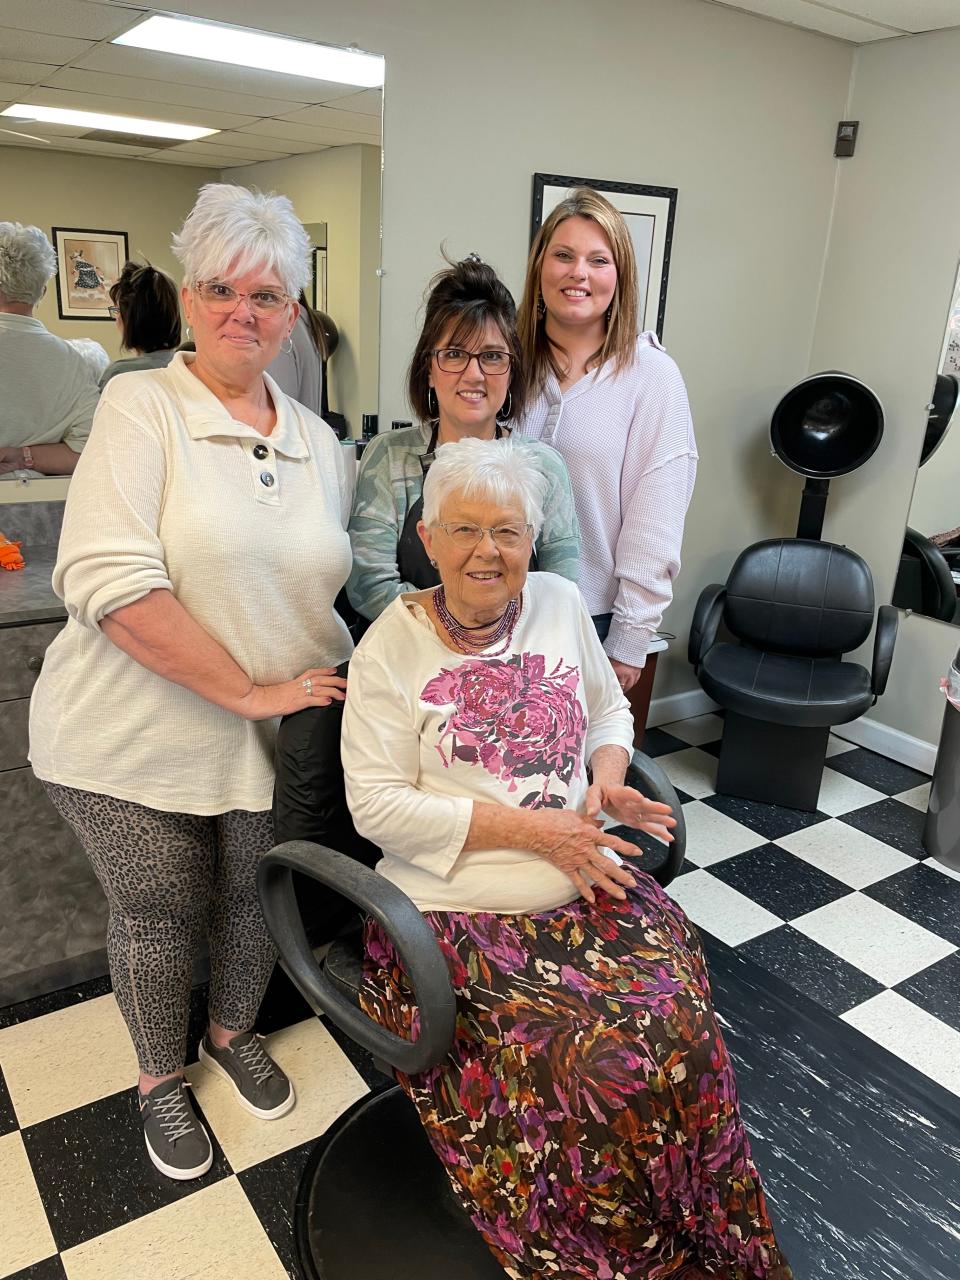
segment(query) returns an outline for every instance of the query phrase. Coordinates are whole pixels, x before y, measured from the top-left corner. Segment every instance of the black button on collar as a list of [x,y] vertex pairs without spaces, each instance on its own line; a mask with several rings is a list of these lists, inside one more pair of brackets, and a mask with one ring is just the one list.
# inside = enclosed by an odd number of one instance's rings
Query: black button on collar
[[269,451],[266,445],[257,443],[253,448],[253,454],[256,459],[262,460],[268,456]]
[[260,473],[260,479],[262,484],[268,488],[274,485],[275,481],[275,477],[271,472],[265,471]]

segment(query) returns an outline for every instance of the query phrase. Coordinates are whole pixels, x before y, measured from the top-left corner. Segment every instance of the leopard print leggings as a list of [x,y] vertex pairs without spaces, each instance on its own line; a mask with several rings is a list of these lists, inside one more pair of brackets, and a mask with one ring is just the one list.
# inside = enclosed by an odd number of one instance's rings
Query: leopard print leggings
[[278,954],[261,915],[255,883],[257,862],[274,845],[271,812],[232,811],[212,817],[164,812],[101,794],[43,782],[49,798],[83,846],[110,905],[107,947],[113,991],[134,1043],[141,1071],[155,1077],[179,1071],[184,1062],[193,963],[204,931],[208,933],[210,956],[209,1017],[227,1029],[241,1031],[252,1026]]

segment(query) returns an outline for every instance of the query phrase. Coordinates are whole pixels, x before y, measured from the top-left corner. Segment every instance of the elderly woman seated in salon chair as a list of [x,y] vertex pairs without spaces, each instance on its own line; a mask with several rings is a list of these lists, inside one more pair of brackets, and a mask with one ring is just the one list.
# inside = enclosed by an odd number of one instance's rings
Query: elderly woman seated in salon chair
[[[671,810],[623,783],[634,739],[630,710],[575,586],[552,573],[528,573],[531,543],[542,521],[543,477],[524,444],[471,439],[440,449],[425,482],[421,536],[442,585],[397,597],[368,631],[351,661],[341,743],[347,795],[357,830],[384,850],[376,871],[409,896],[439,944],[456,999],[456,1030],[447,1054],[427,1069],[398,1074],[460,1204],[506,1274],[518,1280],[616,1277],[790,1280],[792,1273],[778,1248],[739,1111],[733,1070],[714,1014],[705,962],[694,927],[651,876],[628,864],[639,848],[600,826],[598,814],[671,842]],[[366,921],[360,1004],[381,1027],[408,1040],[426,1033],[427,1008],[396,944],[373,912]],[[260,887],[286,854],[269,854]]]

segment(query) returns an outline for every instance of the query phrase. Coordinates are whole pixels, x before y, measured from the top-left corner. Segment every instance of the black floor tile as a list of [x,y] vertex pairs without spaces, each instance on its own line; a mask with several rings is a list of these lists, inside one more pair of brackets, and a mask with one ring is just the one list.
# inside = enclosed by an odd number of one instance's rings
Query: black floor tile
[[960,952],[955,952],[944,959],[912,976],[896,986],[895,990],[935,1017],[960,1031]]
[[871,835],[898,850],[919,859],[926,856],[920,838],[925,818],[925,813],[894,799],[889,798],[838,816],[838,819]]
[[952,943],[960,947],[960,882],[921,863],[864,888],[863,893]]
[[831,951],[807,937],[788,924],[746,942],[737,948],[737,952],[756,962],[838,1016],[884,990],[881,984]]
[[63,1251],[185,1197],[230,1175],[231,1170],[213,1134],[214,1165],[205,1177],[184,1183],[171,1180],[155,1169],[146,1153],[135,1087],[24,1129],[22,1136],[57,1247]]
[[267,1035],[315,1016],[313,1010],[291,981],[279,963],[275,969],[262,1002],[256,1024],[256,1030],[263,1035]]
[[851,889],[822,871],[773,844],[768,844],[711,865],[707,869],[711,875],[729,885],[787,922],[851,893]]
[[109,993],[112,989],[109,977],[103,976],[64,989],[0,1008],[0,1029],[25,1022],[37,1017],[93,999]]
[[684,749],[690,745],[659,728],[648,728],[645,732],[641,749],[642,753],[652,758]]
[[55,1255],[17,1272],[10,1276],[7,1280],[66,1280],[66,1274],[59,1256]]
[[828,815],[818,811],[809,812],[727,795],[714,794],[704,798],[703,802],[718,811],[756,832],[766,840],[775,841],[783,836],[827,820]]
[[294,1240],[293,1218],[299,1184],[306,1164],[315,1142],[311,1141],[238,1173],[238,1179],[291,1280],[301,1280],[302,1274],[297,1261]]
[[827,761],[828,767],[888,795],[893,795],[913,788],[929,781],[928,775],[864,748],[856,748],[831,757]]
[[2,1066],[0,1066],[0,1136],[13,1132],[19,1127],[14,1108],[3,1075]]
[[353,1040],[324,1015],[319,1020],[332,1037],[369,1088],[375,1090],[382,1088],[385,1083],[394,1083],[392,1077],[387,1076],[374,1065],[372,1055]]

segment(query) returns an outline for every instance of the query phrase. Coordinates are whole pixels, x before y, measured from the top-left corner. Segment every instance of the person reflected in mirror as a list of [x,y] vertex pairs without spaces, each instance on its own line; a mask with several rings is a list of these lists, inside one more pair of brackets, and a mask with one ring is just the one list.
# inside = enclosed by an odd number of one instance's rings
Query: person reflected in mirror
[[148,262],[143,265],[128,260],[109,292],[111,303],[109,311],[119,330],[123,349],[135,353],[112,362],[103,373],[100,382],[101,390],[113,377],[127,372],[164,367],[169,364],[181,342],[181,318],[177,287],[169,275]]
[[[360,465],[350,525],[354,562],[347,589],[351,605],[365,618],[373,621],[401,593],[436,585],[439,579],[416,530],[422,517],[422,486],[436,451],[443,445],[469,439],[509,438],[513,423],[523,415],[527,396],[527,377],[516,330],[516,311],[512,295],[491,267],[474,254],[438,273],[429,284],[424,321],[408,372],[407,392],[419,425],[383,433],[368,444]],[[563,459],[550,446],[536,445],[534,455],[548,482],[545,518],[533,548],[539,570],[578,580],[580,541],[570,482]]]
[[280,352],[267,371],[286,394],[326,420],[327,406],[327,392],[326,381],[327,363],[339,343],[338,329],[328,315],[313,308],[309,302],[305,291],[301,291],[299,298],[300,313],[289,342],[283,345]]
[[532,400],[517,428],[522,437],[549,442],[567,461],[583,540],[580,587],[622,689],[629,692],[640,679],[649,646],[670,602],[679,565],[684,522],[694,486],[698,458],[686,389],[678,369],[653,331],[638,332],[638,275],[632,240],[623,216],[602,195],[589,188],[578,188],[546,217],[531,247],[517,326],[532,385]]
[[294,1087],[252,1028],[277,955],[260,910],[256,889],[257,862],[272,846],[273,753],[280,716],[342,703],[346,681],[338,672],[354,646],[332,604],[349,571],[348,492],[338,440],[316,416],[284,395],[265,372],[297,321],[297,297],[309,274],[308,239],[287,198],[223,184],[205,185],[172,246],[184,270],[181,301],[195,335],[196,353],[180,353],[167,365],[111,378],[103,394],[88,448],[71,484],[53,583],[70,617],[48,651],[30,706],[30,759],[52,802],[84,847],[110,903],[108,951],[113,989],[138,1054],[141,1109],[149,1158],[175,1180],[201,1176],[212,1164],[212,1146],[185,1090],[183,1074],[193,963],[206,932],[210,956],[209,1020],[199,1053],[203,1064],[228,1079],[244,1109],[262,1119],[279,1118],[295,1105]]
[[[441,585],[396,598],[361,639],[351,664],[342,745],[348,800],[358,830],[384,851],[376,870],[410,897],[440,941],[458,1006],[455,1042],[441,1064],[413,1076],[398,1073],[461,1205],[507,1274],[520,1280],[679,1276],[688,1264],[729,1280],[790,1280],[792,1273],[779,1251],[740,1113],[734,1074],[712,1004],[705,958],[694,925],[653,878],[631,863],[641,850],[597,822],[600,813],[669,844],[675,822],[668,807],[624,784],[634,736],[630,709],[575,585],[552,573],[528,573],[530,551],[545,516],[549,485],[535,454],[523,442],[470,439],[441,447],[425,481],[420,535]],[[361,1003],[368,1015],[397,1036],[415,1038],[418,1012],[398,951],[372,915],[366,921]]]
[[89,436],[99,393],[82,356],[65,340],[51,333],[34,313],[57,266],[55,250],[46,235],[38,227],[0,221],[0,388],[0,477],[20,472],[24,475],[71,475]]
[[93,381],[99,385],[100,379],[104,371],[110,365],[110,356],[102,344],[93,339],[87,338],[69,338],[68,342],[83,358]]

